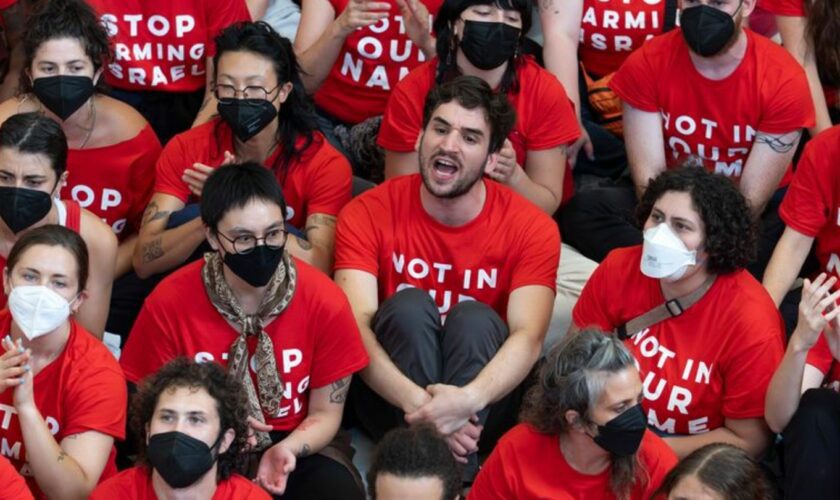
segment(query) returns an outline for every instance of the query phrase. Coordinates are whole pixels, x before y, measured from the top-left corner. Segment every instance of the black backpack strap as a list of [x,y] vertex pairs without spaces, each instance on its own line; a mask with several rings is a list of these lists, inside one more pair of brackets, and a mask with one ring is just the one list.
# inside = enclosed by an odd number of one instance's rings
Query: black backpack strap
[[676,26],[678,5],[677,7],[677,0],[665,0],[665,4],[663,26],[663,33],[670,31]]

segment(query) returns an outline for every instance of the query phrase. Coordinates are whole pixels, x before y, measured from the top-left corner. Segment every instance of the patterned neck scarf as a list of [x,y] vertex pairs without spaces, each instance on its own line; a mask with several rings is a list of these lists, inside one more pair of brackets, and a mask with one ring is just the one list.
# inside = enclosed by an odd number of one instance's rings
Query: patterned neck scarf
[[[244,312],[224,277],[222,257],[216,252],[205,254],[205,264],[202,269],[202,278],[210,301],[223,317],[239,327],[239,337],[230,345],[228,359],[228,372],[241,382],[246,391],[250,416],[265,424],[264,414],[276,415],[279,410],[283,389],[272,341],[262,326],[268,324],[284,310],[292,299],[296,286],[296,267],[288,253],[284,252],[283,257],[268,285],[264,296],[256,314],[250,315]],[[249,362],[247,338],[251,336],[258,336],[254,357],[258,390],[255,386],[249,372]],[[257,432],[258,449],[262,449],[272,443],[266,433]]]

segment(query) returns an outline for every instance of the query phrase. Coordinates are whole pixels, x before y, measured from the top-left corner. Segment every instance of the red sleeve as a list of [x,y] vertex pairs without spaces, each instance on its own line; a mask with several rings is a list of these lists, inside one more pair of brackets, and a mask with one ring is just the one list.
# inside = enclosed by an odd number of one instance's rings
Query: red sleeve
[[572,313],[574,325],[580,328],[586,328],[592,326],[598,327],[602,331],[610,332],[615,328],[614,321],[610,316],[607,306],[611,303],[611,296],[610,291],[615,289],[617,284],[616,275],[610,273],[609,268],[613,260],[610,255],[595,269],[585,285]]
[[178,356],[179,352],[172,337],[176,331],[163,316],[162,312],[158,310],[153,294],[145,303],[133,326],[126,344],[121,355],[120,363],[128,381],[137,384],[146,376],[155,372],[166,363]]
[[744,311],[742,320],[733,325],[741,339],[758,338],[758,342],[735,342],[736,351],[721,364],[724,394],[722,404],[722,412],[725,417],[735,419],[764,418],[765,398],[770,381],[784,354],[782,339],[784,335],[781,320],[776,313],[756,310],[753,306],[753,312]]
[[369,360],[367,353],[362,343],[359,330],[348,301],[343,292],[331,281],[324,279],[324,289],[320,296],[333,297],[325,302],[332,311],[325,311],[317,315],[319,325],[323,326],[318,328],[319,334],[316,341],[313,362],[313,371],[311,375],[311,387],[320,388],[358,371],[367,366]]
[[560,235],[557,225],[547,216],[539,212],[529,225],[528,233],[521,235],[521,251],[512,273],[511,290],[528,285],[543,285],[554,291],[556,287],[556,279],[560,253]]
[[190,154],[183,139],[180,134],[173,137],[163,149],[157,161],[156,168],[156,177],[154,185],[154,192],[171,195],[186,203],[190,195],[189,187],[182,179],[185,169],[193,163],[195,156]]
[[4,9],[3,10],[7,9],[11,7],[17,3],[17,0],[0,0],[0,9]]
[[0,488],[0,500],[32,500],[33,496],[27,485],[25,480],[5,457],[0,456],[0,484],[2,484],[2,488]]
[[824,336],[821,334],[816,343],[809,351],[807,356],[806,363],[817,369],[826,377],[829,375],[834,359],[827,342]]
[[433,75],[434,67],[428,67],[437,60],[417,67],[405,78],[397,84],[389,97],[376,143],[384,149],[397,152],[409,152],[413,151],[422,128],[423,116],[423,109],[426,96],[433,83]]
[[[779,210],[780,216],[786,225],[807,236],[816,237],[829,220],[829,215],[834,209],[831,192],[833,182],[825,182],[835,179],[834,168],[836,158],[826,155],[822,145],[827,142],[818,136],[807,144],[799,162],[792,181]],[[832,134],[832,138],[840,138],[840,134]]]
[[206,48],[206,57],[211,57],[215,55],[215,38],[221,31],[229,26],[242,21],[251,21],[251,17],[245,0],[205,0],[205,6],[206,10],[205,17],[208,28]]
[[[760,41],[769,45],[775,52],[771,60],[780,66],[778,78],[773,81],[772,77],[766,79],[762,89],[762,115],[756,130],[760,132],[778,134],[786,133],[806,127],[815,126],[815,112],[813,102],[805,73],[802,67],[784,50],[767,40]],[[753,42],[761,36],[750,33]]]
[[352,193],[352,170],[346,158],[332,147],[324,138],[323,142],[313,161],[316,165],[311,164],[306,167],[312,169],[313,173],[310,177],[311,181],[308,186],[309,192],[309,200],[306,213],[308,217],[315,213],[337,216],[341,209],[350,201]]
[[545,150],[562,145],[573,144],[581,135],[575,111],[563,87],[554,75],[540,68],[535,67],[536,71],[527,77],[534,79],[533,86],[527,90],[534,92],[534,96],[520,95],[520,99],[529,98],[529,108],[521,112],[517,119],[522,121],[525,148],[529,151]]
[[356,269],[368,272],[375,276],[379,275],[379,240],[374,222],[375,218],[366,201],[372,198],[368,195],[387,188],[383,185],[351,201],[341,212],[338,219],[336,234],[335,257],[334,269]]
[[610,87],[622,100],[637,109],[647,112],[658,112],[659,108],[656,82],[661,76],[652,62],[656,55],[662,56],[662,54],[651,54],[650,43],[647,43],[631,54],[614,75],[610,83]]
[[482,466],[469,492],[467,500],[505,500],[518,498],[513,486],[516,480],[512,468],[506,467],[505,463],[508,456],[514,452],[507,440],[503,437]]
[[759,6],[772,13],[777,15],[797,17],[805,17],[805,11],[804,0],[759,0]]
[[[103,345],[99,344],[88,352],[86,362],[91,364],[81,377],[68,387],[66,396],[67,417],[63,427],[64,435],[67,436],[88,431],[97,431],[120,440],[125,438],[127,399],[127,391],[125,379],[116,361],[111,354]],[[81,331],[77,334],[87,334]]]
[[141,132],[138,141],[144,152],[136,158],[130,170],[131,174],[132,203],[129,209],[128,218],[129,231],[125,234],[138,233],[141,223],[142,216],[154,190],[155,178],[155,165],[161,153],[161,146],[151,126],[147,124]]

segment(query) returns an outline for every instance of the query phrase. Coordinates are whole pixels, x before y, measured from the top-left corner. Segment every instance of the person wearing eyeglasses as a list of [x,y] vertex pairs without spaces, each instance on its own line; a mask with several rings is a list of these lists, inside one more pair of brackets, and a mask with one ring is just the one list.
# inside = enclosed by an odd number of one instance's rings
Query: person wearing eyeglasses
[[183,264],[204,240],[204,227],[193,211],[193,218],[182,212],[172,219],[173,214],[201,197],[204,183],[209,173],[218,166],[236,161],[251,161],[264,165],[279,181],[288,204],[286,223],[302,231],[289,237],[288,248],[293,255],[329,273],[332,267],[335,221],[338,212],[351,198],[352,173],[348,161],[317,132],[313,112],[301,85],[295,56],[290,42],[276,33],[268,24],[259,22],[236,24],[223,31],[216,40],[214,91],[218,101],[218,116],[206,123],[174,137],[167,145],[157,163],[154,193],[145,212],[133,261],[137,274],[143,277],[171,270]]
[[361,481],[350,460],[349,447],[340,445],[337,435],[352,374],[367,366],[368,360],[351,308],[342,291],[324,274],[287,252],[291,237],[287,234],[285,201],[279,184],[271,171],[254,162],[222,166],[214,171],[205,182],[200,208],[203,230],[213,251],[167,277],[147,299],[125,346],[121,361],[128,382],[135,384],[179,355],[201,362],[218,361],[244,385],[247,395],[251,427],[255,430],[254,479],[271,493],[289,498],[364,498]]

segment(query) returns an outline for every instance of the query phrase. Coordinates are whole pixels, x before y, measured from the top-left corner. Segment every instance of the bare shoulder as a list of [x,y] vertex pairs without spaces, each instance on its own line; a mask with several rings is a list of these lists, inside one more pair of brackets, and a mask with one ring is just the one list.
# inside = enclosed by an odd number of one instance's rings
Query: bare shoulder
[[99,94],[96,98],[96,105],[99,111],[99,116],[105,129],[110,131],[113,135],[112,141],[115,143],[126,141],[137,136],[147,124],[146,120],[139,112],[129,105],[123,102],[111,97]]
[[35,111],[37,111],[38,107],[33,101],[24,96],[16,96],[0,103],[0,124],[4,123],[10,116],[20,113]]
[[81,209],[80,233],[88,246],[92,255],[98,254],[103,255],[111,252],[115,253],[118,245],[117,239],[110,227],[97,216],[85,209]]

